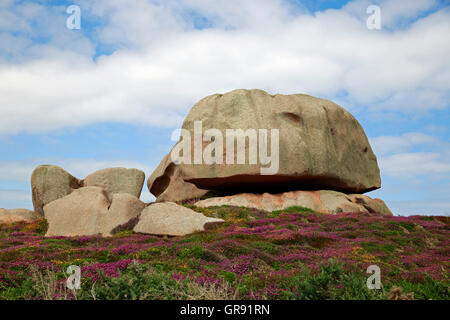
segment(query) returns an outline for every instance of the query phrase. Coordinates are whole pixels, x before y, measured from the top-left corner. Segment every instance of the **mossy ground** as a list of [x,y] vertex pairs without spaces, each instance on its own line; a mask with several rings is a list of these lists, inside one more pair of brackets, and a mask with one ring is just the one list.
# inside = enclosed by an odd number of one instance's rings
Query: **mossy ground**
[[[382,299],[400,297],[397,287],[401,287],[406,297],[418,299],[449,299],[449,217],[392,217],[373,214],[355,214],[323,215],[298,206],[270,213],[246,208],[226,207],[202,209],[185,203],[185,205],[208,216],[223,218],[226,222],[215,229],[182,237],[164,237],[136,234],[130,231],[122,231],[111,238],[89,237],[66,238],[62,237],[45,238],[46,224],[44,220],[33,224],[17,224],[10,226],[0,226],[0,299]],[[66,268],[71,265],[81,266],[81,290],[73,291],[66,289]],[[382,289],[370,290],[366,285],[368,265],[380,266]]]

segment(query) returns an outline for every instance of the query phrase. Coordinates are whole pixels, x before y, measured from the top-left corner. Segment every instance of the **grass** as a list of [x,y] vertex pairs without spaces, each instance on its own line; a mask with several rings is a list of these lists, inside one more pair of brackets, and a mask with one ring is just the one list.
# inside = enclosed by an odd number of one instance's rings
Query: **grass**
[[[344,213],[337,215],[323,215],[298,206],[279,211],[268,212],[236,207],[197,208],[191,204],[184,205],[208,216],[223,218],[226,222],[215,229],[182,237],[162,237],[138,234],[125,230],[110,238],[102,238],[97,236],[68,238],[60,237],[44,238],[47,227],[45,220],[30,224],[20,223],[0,226],[0,299],[223,299],[445,299],[449,299],[449,217],[392,217],[373,214]],[[374,264],[380,266],[382,289],[372,291],[366,287],[367,267]],[[81,267],[81,290],[66,289],[67,268],[70,264]]]

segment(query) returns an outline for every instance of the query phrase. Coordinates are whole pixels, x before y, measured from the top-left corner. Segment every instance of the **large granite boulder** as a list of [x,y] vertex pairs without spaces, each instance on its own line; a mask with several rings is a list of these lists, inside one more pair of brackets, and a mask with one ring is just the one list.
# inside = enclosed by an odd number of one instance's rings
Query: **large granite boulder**
[[33,211],[26,209],[21,208],[15,209],[6,209],[0,208],[0,224],[10,224],[18,222],[25,222],[27,223],[35,221],[41,219],[42,217],[38,215]]
[[160,235],[181,236],[205,230],[208,226],[224,222],[222,219],[212,218],[206,217],[202,214],[185,207],[176,204],[171,202],[165,202],[161,203],[156,203],[146,207],[142,212],[139,221],[136,225],[133,230],[138,233]]
[[386,205],[381,199],[373,199],[367,196],[357,194],[347,195],[343,193],[329,190],[321,190],[317,191],[294,191],[277,194],[271,194],[267,193],[261,194],[256,194],[246,193],[227,196],[210,198],[196,202],[195,205],[199,207],[232,206],[254,208],[271,212],[272,211],[285,209],[294,206],[298,206],[311,209],[317,212],[331,214],[335,214],[343,212],[369,213],[379,213],[385,215],[392,215],[392,213]]
[[130,169],[117,167],[115,168],[108,168],[97,171],[87,176],[84,180],[84,186],[96,186],[104,188],[109,195],[120,193],[127,193],[139,198],[140,196],[145,178],[145,173],[142,171],[134,168]]
[[[181,128],[190,131],[191,163],[177,163],[169,153],[146,181],[150,192],[156,196],[158,201],[177,201],[197,197],[208,189],[233,194],[239,192],[268,192],[277,193],[295,190],[318,190],[322,189],[335,190],[348,193],[362,193],[379,188],[381,184],[377,161],[362,127],[350,113],[333,102],[302,94],[284,95],[271,95],[261,90],[236,90],[223,94],[214,94],[199,101],[191,110]],[[245,147],[246,156],[244,164],[230,164],[226,156],[226,129],[254,129],[259,133],[261,129],[267,129],[268,156],[271,152],[271,129],[279,129],[279,166],[277,172],[268,174],[262,172],[270,165],[261,163],[260,154],[255,164],[250,164],[248,153],[251,145],[248,138]],[[216,163],[209,164],[200,157],[200,163],[195,163],[194,141],[196,137],[194,128],[200,120],[203,134],[207,129],[219,129],[223,139],[223,153],[222,164]],[[203,151],[215,140],[210,137],[200,136]],[[233,155],[237,159],[236,153],[239,148],[235,146]],[[186,142],[183,136],[178,143]]]
[[80,188],[83,184],[82,180],[79,180],[63,169],[54,165],[39,165],[33,172],[31,178],[32,199],[35,212],[43,217],[44,214],[43,207],[47,204],[69,194],[74,190]]
[[116,231],[126,226],[133,227],[143,209],[146,205],[136,197],[127,193],[123,193],[108,195],[104,188],[93,186],[76,189],[70,194],[64,197],[54,201],[44,206],[44,212],[49,226],[46,236],[84,236],[93,235],[110,236]]

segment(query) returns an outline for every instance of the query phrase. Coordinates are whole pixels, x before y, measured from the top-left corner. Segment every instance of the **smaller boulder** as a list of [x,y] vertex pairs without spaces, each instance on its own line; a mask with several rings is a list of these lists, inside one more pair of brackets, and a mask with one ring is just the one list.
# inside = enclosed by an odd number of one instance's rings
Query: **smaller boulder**
[[51,202],[70,194],[74,190],[79,188],[83,185],[82,181],[74,177],[69,173],[60,167],[53,165],[39,165],[33,172],[31,178],[32,199],[35,213],[41,216],[44,215],[43,207]]
[[392,216],[393,215],[391,211],[385,203],[384,201],[378,198],[373,199],[365,195],[357,194],[351,194],[349,195],[348,195],[352,202],[356,203],[363,206],[370,212],[374,212],[379,213],[383,215],[388,215]]
[[157,235],[184,236],[195,232],[204,231],[208,224],[215,224],[225,222],[221,219],[206,217],[202,214],[177,204],[170,202],[164,202],[162,203],[156,203],[149,206],[142,211],[139,221],[133,230],[138,233],[152,234]]
[[84,180],[84,187],[93,186],[104,188],[109,196],[120,193],[127,193],[139,198],[140,196],[145,178],[145,175],[143,171],[136,169],[129,169],[117,167],[115,168],[108,168],[97,171],[87,176]]
[[103,226],[106,235],[111,235],[120,230],[121,229],[131,230],[135,226],[138,221],[139,216],[144,209],[146,205],[136,197],[130,194],[126,193],[117,193],[112,195],[111,204],[109,208],[107,217],[104,218]]
[[324,211],[322,210],[323,213],[335,214],[343,212],[364,213],[369,212],[364,207],[356,203],[352,202],[350,198],[345,194],[340,192],[329,190],[319,190],[319,196],[322,203],[326,210]]
[[91,186],[78,189],[66,196],[50,203],[44,206],[45,217],[49,226],[46,236],[79,236],[100,235],[105,237],[110,236],[117,230],[128,225],[131,230],[133,221],[137,222],[137,218],[146,205],[136,197],[129,194],[113,194],[111,201],[105,189]]
[[18,208],[20,209],[11,209],[7,210],[7,209],[0,208],[0,224],[10,224],[18,222],[24,222],[28,223],[36,221],[42,218],[33,211],[26,209]]

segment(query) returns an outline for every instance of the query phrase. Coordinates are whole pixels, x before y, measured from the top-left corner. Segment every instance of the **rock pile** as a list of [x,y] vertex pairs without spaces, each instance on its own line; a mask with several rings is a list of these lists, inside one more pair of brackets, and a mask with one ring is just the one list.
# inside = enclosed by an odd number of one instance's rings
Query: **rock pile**
[[69,195],[74,191],[83,187],[95,186],[103,188],[110,198],[113,194],[126,193],[138,198],[140,197],[145,177],[144,172],[136,169],[114,168],[103,169],[89,175],[83,180],[78,179],[60,167],[53,165],[41,165],[34,170],[31,177],[31,184],[33,204],[36,214],[40,215],[44,215],[44,206],[54,201]]
[[200,214],[176,204],[163,205],[163,211],[155,210],[159,206],[148,206],[139,199],[145,178],[145,173],[137,169],[111,168],[100,170],[89,175],[83,180],[77,178],[58,166],[50,165],[40,165],[33,171],[31,181],[32,194],[35,212],[30,211],[34,217],[45,216],[49,226],[46,236],[87,236],[91,235],[112,236],[115,232],[134,228],[136,232],[155,234],[181,235],[204,230],[204,225],[221,220],[207,218]]
[[[139,200],[145,178],[145,173],[137,169],[115,168],[108,168],[94,172],[82,180],[75,177],[60,167],[52,165],[40,165],[32,172],[31,183],[34,210],[27,213],[34,218],[45,217],[49,226],[46,236],[79,236],[100,235],[106,237],[111,236],[116,232],[135,228],[135,232],[154,234],[181,235],[204,230],[204,226],[213,222],[220,222],[224,220],[207,218],[200,214],[176,204],[163,204],[163,210],[156,210],[161,204],[149,206]],[[9,220],[3,218],[0,210],[0,221],[11,222],[20,221],[9,214]]]
[[[355,212],[378,212],[384,214],[392,214],[384,202],[361,194],[381,187],[380,173],[376,158],[363,129],[356,119],[347,111],[333,102],[302,94],[286,95],[271,95],[261,90],[236,90],[223,94],[215,94],[201,100],[191,109],[181,128],[195,136],[195,122],[201,121],[203,133],[209,130],[218,130],[224,138],[230,129],[254,130],[267,129],[279,129],[279,168],[276,174],[267,175],[261,174],[262,163],[226,164],[226,156],[217,163],[212,164],[200,163],[178,163],[172,159],[172,151],[182,142],[183,137],[162,161],[147,181],[148,188],[157,198],[157,202],[172,201],[180,201],[200,198],[209,192],[227,195],[197,202],[196,206],[236,205],[272,211],[295,205],[310,208],[324,213]],[[202,139],[202,149],[212,142],[207,139]],[[248,143],[245,147],[245,155],[250,154],[251,149]],[[238,148],[233,148],[233,158],[238,158]],[[189,153],[195,153],[193,145]]]
[[[146,204],[139,200],[145,178],[145,173],[137,169],[111,168],[100,170],[89,175],[84,179],[77,178],[58,166],[50,165],[41,165],[34,170],[31,177],[32,198],[35,212],[23,209],[8,210],[0,209],[0,223],[32,221],[44,216],[50,224],[46,236],[71,236],[94,235],[110,236],[121,230],[132,230],[136,232],[161,235],[180,236],[204,230],[224,221],[208,217],[175,203],[192,199],[197,207],[227,206],[240,206],[269,211],[279,210],[294,206],[302,206],[322,213],[333,214],[348,212],[392,214],[384,202],[361,194],[379,188],[381,184],[380,174],[376,158],[362,127],[350,113],[333,102],[301,94],[287,95],[271,95],[261,90],[236,90],[228,93],[211,95],[197,102],[187,116],[181,128],[192,140],[182,134],[179,141],[146,181],[149,191],[157,197],[156,203]],[[267,173],[269,152],[275,163],[275,172]],[[204,161],[207,150],[214,161]],[[181,158],[173,159],[174,151],[178,152]],[[266,144],[271,146],[262,153],[261,149]],[[252,155],[259,147],[259,151],[251,161]],[[252,141],[258,138],[259,143],[252,145]],[[192,154],[195,161],[187,161]],[[220,154],[226,147],[226,154]],[[178,148],[183,145],[181,154]]]

